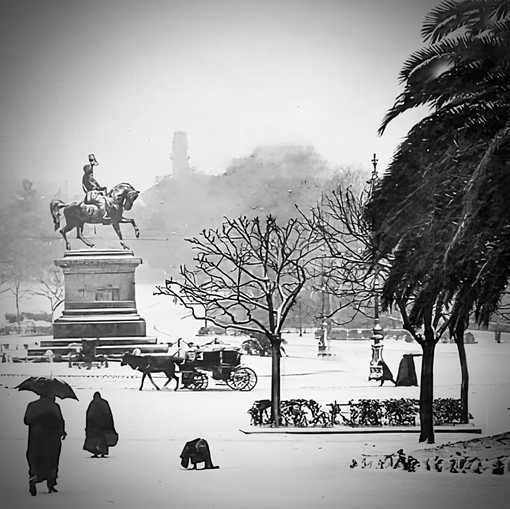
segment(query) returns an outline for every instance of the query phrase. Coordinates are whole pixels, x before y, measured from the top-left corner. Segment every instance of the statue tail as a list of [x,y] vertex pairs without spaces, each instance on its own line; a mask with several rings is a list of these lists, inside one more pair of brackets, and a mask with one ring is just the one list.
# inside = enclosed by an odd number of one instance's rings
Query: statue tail
[[52,216],[54,225],[54,230],[56,231],[60,226],[60,209],[64,207],[66,205],[62,201],[57,199],[53,199],[50,203],[50,212]]

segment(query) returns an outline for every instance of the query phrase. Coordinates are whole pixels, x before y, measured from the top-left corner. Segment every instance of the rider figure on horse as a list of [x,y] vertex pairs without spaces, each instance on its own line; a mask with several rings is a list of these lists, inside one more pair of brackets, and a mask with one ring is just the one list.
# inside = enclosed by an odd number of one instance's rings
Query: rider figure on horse
[[99,185],[93,175],[93,166],[98,164],[93,154],[89,154],[89,163],[83,167],[84,173],[82,180],[82,185],[85,195],[84,204],[95,204],[102,213],[102,220],[110,220],[106,210],[106,194],[107,188]]

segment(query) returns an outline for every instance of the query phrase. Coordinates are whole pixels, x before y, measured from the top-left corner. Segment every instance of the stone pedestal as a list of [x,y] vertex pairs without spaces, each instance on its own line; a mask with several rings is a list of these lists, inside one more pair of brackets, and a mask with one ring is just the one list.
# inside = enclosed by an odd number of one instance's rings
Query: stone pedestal
[[142,263],[141,258],[135,257],[131,250],[102,250],[88,249],[67,251],[63,258],[55,260],[55,264],[63,269],[65,284],[65,300],[63,315],[54,321],[53,330],[54,338],[93,338],[116,337],[146,337],[146,322],[137,313],[135,294],[135,268]]

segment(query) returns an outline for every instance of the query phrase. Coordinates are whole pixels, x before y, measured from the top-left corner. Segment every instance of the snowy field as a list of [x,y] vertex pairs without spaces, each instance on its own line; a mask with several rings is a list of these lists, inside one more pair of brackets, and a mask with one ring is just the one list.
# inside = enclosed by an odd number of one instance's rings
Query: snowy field
[[[343,435],[244,434],[240,430],[253,430],[247,411],[255,400],[270,398],[270,358],[243,356],[243,362],[254,369],[260,378],[252,392],[236,392],[211,380],[207,391],[172,390],[156,391],[147,381],[143,392],[138,391],[140,376],[129,368],[112,363],[108,369],[77,370],[62,363],[0,363],[0,483],[2,507],[17,509],[32,507],[58,509],[118,508],[185,509],[218,508],[224,509],[393,508],[468,508],[505,507],[510,496],[510,476],[439,473],[419,469],[415,474],[397,470],[366,470],[349,468],[352,459],[359,459],[362,454],[392,453],[401,448],[409,454],[427,447],[418,443],[418,434]],[[419,387],[395,387],[388,382],[383,386],[368,380],[370,342],[337,341],[331,345],[332,358],[318,358],[312,335],[287,334],[287,357],[282,358],[282,399],[311,398],[324,405],[332,401],[346,402],[350,399],[418,397]],[[58,483],[59,494],[46,494],[45,483],[39,484],[37,497],[30,497],[25,453],[28,429],[22,421],[26,406],[36,396],[12,389],[25,378],[34,374],[60,376],[72,385],[79,399],[59,401],[66,423],[67,437],[63,444]],[[492,333],[475,332],[476,344],[466,345],[470,375],[470,410],[474,417],[473,425],[482,429],[482,436],[510,431],[510,336],[503,334],[501,344],[495,344]],[[83,450],[85,411],[96,389],[110,402],[120,440],[107,459],[93,459]],[[139,312],[148,322],[148,335],[157,335],[160,342],[173,341],[180,336],[192,341],[199,324],[181,318],[182,308],[171,307],[169,298],[149,298],[147,293],[139,296]],[[460,372],[455,344],[440,344],[436,348],[435,397],[459,397]],[[220,470],[193,471],[181,468],[179,455],[185,442],[197,437],[208,439],[214,462]],[[395,377],[402,354],[420,351],[418,345],[387,339],[384,346],[383,355]],[[436,433],[436,446],[481,436],[467,433]],[[11,342],[25,342],[27,338],[12,338]],[[418,374],[421,365],[419,356],[415,361]],[[155,379],[161,387],[163,379],[159,377]]]

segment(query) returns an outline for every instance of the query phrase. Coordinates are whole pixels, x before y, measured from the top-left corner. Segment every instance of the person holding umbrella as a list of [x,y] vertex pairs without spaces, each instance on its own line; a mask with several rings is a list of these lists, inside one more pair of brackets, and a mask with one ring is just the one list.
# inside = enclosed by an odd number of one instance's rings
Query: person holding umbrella
[[86,429],[85,427],[86,436],[83,449],[93,454],[91,458],[98,458],[99,454],[103,458],[107,456],[109,452],[109,446],[117,445],[118,435],[115,429],[112,411],[107,400],[103,399],[99,392],[95,392],[86,412]]
[[46,480],[49,493],[57,492],[56,488],[61,448],[61,441],[66,438],[65,423],[59,406],[55,401],[55,397],[64,398],[78,399],[73,390],[66,382],[50,377],[30,377],[17,386],[18,390],[26,390],[31,391],[39,395],[39,399],[28,404],[24,418],[24,423],[29,426],[28,445],[26,455],[29,467],[29,491],[32,496],[37,495],[36,484]]
[[18,390],[29,390],[39,395],[39,399],[28,404],[24,417],[24,422],[29,428],[27,451],[26,455],[29,467],[29,491],[32,496],[37,495],[36,484],[46,480],[49,494],[57,492],[55,488],[57,481],[61,448],[61,441],[66,438],[65,424],[60,407],[55,401],[55,397],[78,399],[71,387],[67,384],[56,379],[41,377],[30,377],[18,386]]

